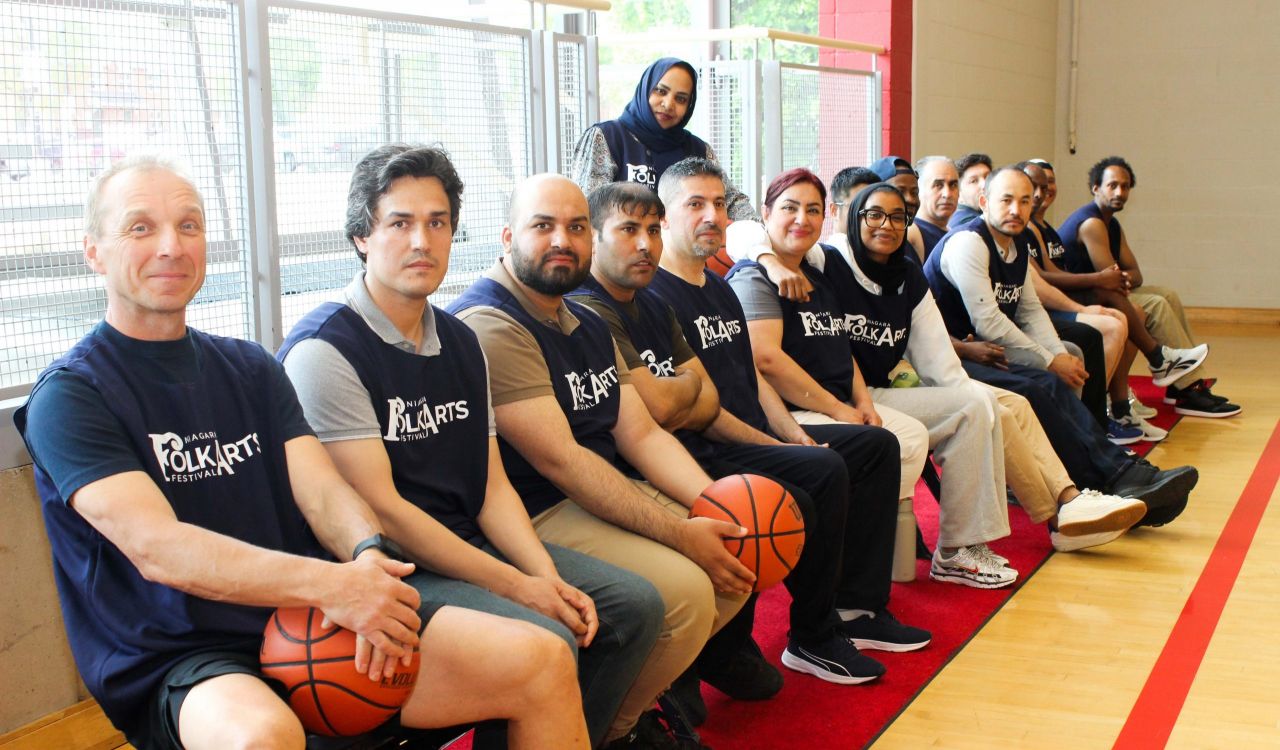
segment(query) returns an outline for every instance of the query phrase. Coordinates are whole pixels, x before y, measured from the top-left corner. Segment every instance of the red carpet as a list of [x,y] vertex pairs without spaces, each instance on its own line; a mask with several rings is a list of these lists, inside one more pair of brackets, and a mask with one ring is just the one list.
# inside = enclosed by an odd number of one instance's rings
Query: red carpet
[[[1020,508],[1010,506],[1011,536],[990,544],[993,549],[1008,558],[1021,575],[1013,588],[990,591],[934,582],[928,578],[928,561],[917,561],[917,581],[893,586],[891,609],[901,621],[930,629],[935,637],[928,647],[913,653],[899,654],[868,652],[887,666],[886,676],[865,686],[837,686],[781,667],[779,657],[786,643],[789,597],[783,586],[777,586],[760,597],[754,634],[765,655],[784,674],[785,686],[778,696],[767,702],[738,702],[707,686],[702,686],[710,717],[700,731],[705,742],[717,750],[786,750],[790,748],[860,748],[872,742],[983,625],[1044,562],[1052,550],[1045,526],[1032,524]],[[1153,386],[1149,377],[1132,376],[1129,383],[1142,402],[1160,410],[1151,423],[1169,431],[1181,418],[1160,400],[1164,389]],[[937,537],[937,504],[922,482],[918,484],[913,506],[926,541],[932,549]],[[1140,442],[1128,447],[1145,456],[1155,444]],[[454,750],[470,748],[468,738],[453,746]]]
[[[782,671],[786,684],[779,695],[766,703],[736,702],[704,684],[703,691],[709,710],[709,720],[700,730],[705,742],[717,750],[785,750],[789,748],[859,748],[871,743],[975,633],[1045,561],[1052,550],[1044,525],[1032,525],[1024,512],[1010,506],[1011,536],[990,544],[993,549],[1008,558],[1020,574],[1018,585],[1008,589],[990,591],[934,582],[928,578],[928,561],[917,561],[917,581],[893,586],[890,609],[904,622],[931,629],[935,640],[926,648],[913,653],[899,654],[868,652],[888,667],[884,678],[864,686],[838,686],[780,667],[779,656],[786,642],[788,595],[781,585],[763,594],[758,605],[754,634],[767,658]],[[1149,377],[1130,377],[1131,385],[1140,399],[1161,412],[1151,423],[1170,430],[1180,417],[1159,399],[1164,389],[1153,386]],[[937,536],[937,504],[922,483],[918,483],[914,506],[925,539],[932,549]],[[1129,447],[1144,456],[1155,444],[1140,442]]]

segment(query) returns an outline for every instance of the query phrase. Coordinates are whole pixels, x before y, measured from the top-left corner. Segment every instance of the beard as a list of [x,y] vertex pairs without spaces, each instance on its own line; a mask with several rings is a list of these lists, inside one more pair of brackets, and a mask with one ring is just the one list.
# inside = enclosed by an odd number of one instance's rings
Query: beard
[[539,259],[535,260],[523,253],[513,239],[511,247],[512,270],[518,280],[538,293],[550,296],[560,296],[578,288],[590,273],[590,258],[573,268],[561,267],[547,268],[544,263],[547,259],[561,255],[572,257],[576,260],[576,256],[567,251],[550,250]]

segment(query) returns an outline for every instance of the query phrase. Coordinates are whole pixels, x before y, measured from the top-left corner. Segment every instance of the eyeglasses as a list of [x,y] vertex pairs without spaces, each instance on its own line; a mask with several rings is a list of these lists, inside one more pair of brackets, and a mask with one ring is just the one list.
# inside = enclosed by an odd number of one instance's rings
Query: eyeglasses
[[890,223],[893,228],[898,229],[904,229],[912,223],[911,220],[906,213],[895,213],[889,214],[883,211],[876,209],[865,209],[857,213],[868,226],[877,228],[885,226],[886,222]]

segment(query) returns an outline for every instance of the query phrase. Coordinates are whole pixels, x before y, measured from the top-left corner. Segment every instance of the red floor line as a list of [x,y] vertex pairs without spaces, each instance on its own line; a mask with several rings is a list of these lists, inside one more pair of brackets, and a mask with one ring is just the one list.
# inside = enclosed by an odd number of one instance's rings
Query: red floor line
[[1114,745],[1112,750],[1133,750],[1165,747],[1185,701],[1280,475],[1280,426],[1278,422],[1173,629]]

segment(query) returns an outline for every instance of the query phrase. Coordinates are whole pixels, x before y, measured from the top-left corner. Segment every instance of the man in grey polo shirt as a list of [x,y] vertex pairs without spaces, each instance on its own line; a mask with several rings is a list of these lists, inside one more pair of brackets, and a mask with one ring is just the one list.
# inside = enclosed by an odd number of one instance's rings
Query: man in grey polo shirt
[[[322,304],[296,325],[279,353],[297,390],[307,418],[342,473],[375,510],[387,531],[424,570],[422,586],[438,601],[534,624],[558,634],[577,653],[583,702],[593,745],[599,744],[654,645],[661,621],[662,599],[645,579],[586,555],[541,542],[499,459],[484,355],[471,330],[427,301],[445,275],[463,185],[443,151],[396,144],[375,149],[358,163],[350,185],[346,231],[365,267],[345,289],[339,302]],[[478,743],[504,747],[502,739],[482,731]]]

